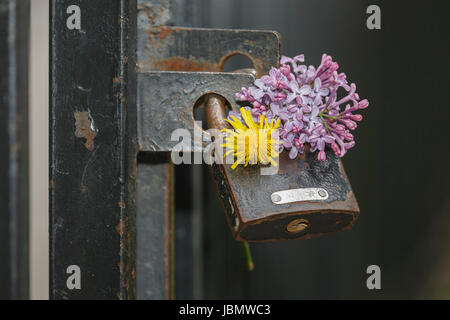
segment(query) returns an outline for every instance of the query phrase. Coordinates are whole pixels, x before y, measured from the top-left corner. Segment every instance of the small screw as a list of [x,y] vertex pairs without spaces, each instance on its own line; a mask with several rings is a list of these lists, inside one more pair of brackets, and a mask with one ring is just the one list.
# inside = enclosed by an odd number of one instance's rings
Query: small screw
[[276,203],[281,201],[281,196],[277,194],[272,194],[271,197],[272,202]]
[[318,191],[319,196],[324,197],[328,196],[327,195],[327,192],[326,194],[325,190],[322,189]]

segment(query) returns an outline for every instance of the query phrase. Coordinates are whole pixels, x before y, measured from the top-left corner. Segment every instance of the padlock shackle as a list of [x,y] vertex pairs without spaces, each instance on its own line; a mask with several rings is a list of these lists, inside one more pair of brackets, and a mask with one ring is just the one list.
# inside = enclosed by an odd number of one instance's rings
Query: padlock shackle
[[220,130],[226,128],[230,128],[230,125],[225,121],[226,117],[226,102],[225,98],[217,94],[211,93],[206,96],[204,105],[206,121],[208,128],[215,128]]
[[[229,123],[224,120],[227,118],[226,111],[226,99],[220,95],[213,93],[211,93],[205,96],[204,104],[206,120],[208,128],[224,129],[225,128],[230,129],[231,127]],[[232,71],[232,73],[243,73],[251,75],[256,78],[256,70],[249,68],[245,68]]]

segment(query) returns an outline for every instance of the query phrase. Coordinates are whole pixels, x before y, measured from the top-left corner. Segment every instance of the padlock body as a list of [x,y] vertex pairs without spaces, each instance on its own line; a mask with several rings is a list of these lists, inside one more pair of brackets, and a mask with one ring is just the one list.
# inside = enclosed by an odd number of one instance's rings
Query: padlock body
[[[280,156],[278,172],[273,175],[261,175],[261,165],[238,166],[234,171],[229,164],[213,164],[213,172],[226,213],[227,218],[235,239],[243,241],[270,241],[312,238],[352,228],[359,214],[359,208],[344,170],[341,160],[335,156],[331,150],[326,150],[326,161],[318,161],[315,153],[307,152],[296,159],[289,159],[285,151]],[[274,202],[271,196],[275,193],[285,190],[308,189],[317,188],[326,190],[327,196],[326,200],[318,200],[296,201],[280,204]]]

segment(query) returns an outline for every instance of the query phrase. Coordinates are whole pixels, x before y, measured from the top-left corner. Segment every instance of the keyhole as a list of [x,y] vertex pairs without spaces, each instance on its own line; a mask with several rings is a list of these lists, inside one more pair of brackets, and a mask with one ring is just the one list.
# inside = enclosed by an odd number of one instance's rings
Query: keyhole
[[286,228],[287,232],[292,233],[298,233],[306,229],[309,225],[309,221],[308,221],[304,219],[295,219],[288,224]]

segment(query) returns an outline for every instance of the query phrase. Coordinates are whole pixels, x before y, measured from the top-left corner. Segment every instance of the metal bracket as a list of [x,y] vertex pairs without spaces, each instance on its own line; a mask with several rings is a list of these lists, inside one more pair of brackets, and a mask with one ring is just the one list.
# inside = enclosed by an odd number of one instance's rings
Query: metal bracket
[[[157,151],[164,152],[171,151],[175,143],[171,142],[170,135],[173,130],[179,128],[185,128],[193,134],[194,127],[193,108],[195,103],[202,95],[213,92],[218,93],[225,97],[232,106],[236,108],[234,94],[239,91],[241,87],[251,85],[254,79],[251,75],[243,74],[221,73],[226,62],[232,55],[241,54],[246,56],[252,61],[258,76],[268,72],[272,66],[276,66],[280,58],[280,34],[272,31],[235,30],[171,27],[165,26],[153,27],[143,22],[138,25],[138,139],[140,151]],[[153,72],[157,70],[172,71],[185,71],[183,72]]]
[[239,54],[247,56],[253,63],[258,76],[268,72],[272,66],[279,64],[280,56],[281,37],[276,31],[269,31],[191,28],[173,27],[162,26],[150,28],[146,25],[140,27],[139,31],[140,57],[138,66],[141,71],[156,70],[191,71],[222,71],[227,59],[234,55]]
[[[233,109],[237,109],[234,94],[239,91],[242,86],[250,86],[254,80],[253,76],[245,74],[200,72],[146,72],[138,75],[138,139],[140,151],[151,151],[170,152],[178,141],[172,141],[171,135],[174,130],[182,128],[188,130],[193,138],[196,132],[202,132],[200,127],[195,130],[193,109],[197,100],[208,93],[218,93],[228,100]],[[183,148],[184,151],[202,151],[200,144],[197,148],[190,143]]]

